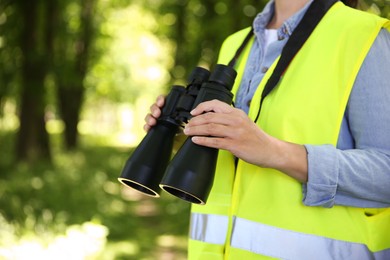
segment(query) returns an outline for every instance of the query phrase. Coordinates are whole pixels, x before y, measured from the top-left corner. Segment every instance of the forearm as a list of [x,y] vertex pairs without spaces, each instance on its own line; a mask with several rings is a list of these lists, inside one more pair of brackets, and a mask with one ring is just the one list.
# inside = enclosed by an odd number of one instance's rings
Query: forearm
[[378,150],[372,149],[356,149],[343,151],[332,146],[328,145],[317,146],[307,145],[308,157],[308,169],[309,175],[307,185],[304,185],[304,203],[309,206],[318,206],[331,207],[334,205],[340,205],[360,207],[390,207],[390,190],[388,187],[390,180],[390,156]]

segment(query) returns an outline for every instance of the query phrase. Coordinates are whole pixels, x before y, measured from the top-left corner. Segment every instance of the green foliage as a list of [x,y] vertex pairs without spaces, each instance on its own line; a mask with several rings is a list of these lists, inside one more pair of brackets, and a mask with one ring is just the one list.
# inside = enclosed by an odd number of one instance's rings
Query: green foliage
[[390,19],[390,1],[388,0],[363,0],[360,2],[360,6],[361,4],[363,10],[367,10],[369,12],[379,15],[388,19]]
[[[63,152],[58,145],[58,136],[52,136],[52,143],[57,145],[53,165],[43,163],[32,166],[25,164],[11,165],[10,149],[1,149],[0,174],[0,215],[5,218],[10,233],[19,238],[28,237],[50,244],[56,236],[66,233],[68,228],[75,225],[82,226],[89,222],[102,225],[108,229],[107,245],[104,249],[105,259],[153,259],[164,251],[169,251],[177,255],[177,259],[184,258],[188,223],[189,204],[164,193],[161,199],[150,198],[133,192],[121,184],[117,180],[123,165],[130,152],[126,149],[90,145],[86,143],[97,143],[86,138],[82,149],[72,152]],[[3,133],[1,138],[9,141],[1,147],[12,147],[13,133]],[[0,240],[0,248],[7,248],[7,241]],[[127,253],[123,246],[128,246]]]
[[16,91],[17,91],[16,84],[20,75],[19,73],[15,73],[20,67],[22,58],[20,49],[18,47],[17,36],[20,32],[20,22],[14,14],[17,11],[15,7],[5,1],[0,3],[0,73],[0,117],[3,112],[2,107],[4,104],[4,100],[6,96],[11,95],[15,95]]
[[158,25],[154,15],[149,11],[138,5],[134,4],[121,9],[111,8],[106,8],[102,3],[98,10],[106,10],[104,13],[104,21],[100,29],[100,34],[104,36],[98,39],[95,46],[104,53],[91,69],[88,75],[86,83],[88,90],[88,94],[87,98],[92,101],[103,98],[109,99],[116,102],[129,102],[134,103],[140,97],[153,94],[155,96],[156,92],[163,93],[169,79],[168,69],[173,62],[170,56],[171,50],[168,42],[157,38],[153,33]]

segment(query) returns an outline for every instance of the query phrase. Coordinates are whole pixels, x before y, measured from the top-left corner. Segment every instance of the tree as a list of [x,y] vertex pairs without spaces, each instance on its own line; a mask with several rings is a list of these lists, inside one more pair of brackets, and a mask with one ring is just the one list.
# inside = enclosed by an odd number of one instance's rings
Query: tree
[[51,56],[47,48],[52,39],[46,38],[49,34],[40,14],[44,13],[44,18],[49,13],[44,1],[26,1],[20,0],[15,2],[20,13],[21,25],[20,41],[19,45],[22,53],[21,78],[20,109],[20,125],[17,139],[16,152],[16,160],[22,160],[33,161],[44,158],[50,160],[51,156],[50,152],[49,137],[45,127],[45,86],[44,82],[47,71],[47,57]]
[[[249,0],[243,1],[227,0],[223,1],[199,0],[191,0],[169,1],[161,1],[159,5],[152,5],[145,0],[145,5],[155,12],[160,21],[160,26],[157,33],[162,37],[168,37],[176,47],[174,53],[175,63],[171,71],[173,81],[186,75],[196,66],[201,65],[201,66],[210,67],[216,63],[219,49],[223,41],[227,36],[240,29],[250,26],[257,11],[261,10],[267,1],[261,1]],[[172,23],[164,24],[167,16],[171,17]]]
[[[97,19],[104,19],[107,10],[95,8],[100,0],[36,0],[32,1],[20,0],[1,0],[0,8],[0,117],[3,113],[2,108],[5,99],[10,97],[18,103],[19,126],[15,148],[17,160],[33,161],[42,158],[51,158],[49,136],[45,128],[49,101],[56,106],[65,125],[65,147],[70,149],[77,147],[78,133],[77,128],[85,94],[84,82],[90,67],[96,60],[97,54],[94,43],[96,37],[100,37]],[[162,42],[169,42],[173,47],[173,62],[164,62],[164,66],[169,67],[172,77],[167,87],[178,79],[182,79],[196,66],[212,67],[217,61],[218,51],[224,39],[230,34],[240,29],[251,25],[254,17],[267,1],[244,0],[240,1],[227,0],[111,0],[102,4],[111,8],[124,8],[130,5],[142,5],[145,12],[154,14],[158,23],[158,28],[148,30],[159,36]],[[362,0],[361,7],[385,17],[389,17],[390,7],[387,0]],[[48,100],[48,91],[56,93],[55,100]],[[123,66],[122,70],[126,73],[131,69]],[[141,87],[132,93],[145,91]],[[164,78],[164,85],[169,81]],[[107,80],[106,85],[112,86]]]
[[79,14],[79,23],[78,30],[74,32],[74,36],[70,37],[64,32],[69,30],[67,22],[66,15],[62,12],[61,23],[62,32],[57,35],[58,46],[56,52],[55,76],[57,85],[57,96],[59,111],[65,125],[65,147],[68,149],[73,149],[77,147],[78,139],[78,132],[77,127],[84,97],[84,80],[88,71],[90,61],[92,44],[95,33],[94,20],[96,0],[85,0],[81,2]]

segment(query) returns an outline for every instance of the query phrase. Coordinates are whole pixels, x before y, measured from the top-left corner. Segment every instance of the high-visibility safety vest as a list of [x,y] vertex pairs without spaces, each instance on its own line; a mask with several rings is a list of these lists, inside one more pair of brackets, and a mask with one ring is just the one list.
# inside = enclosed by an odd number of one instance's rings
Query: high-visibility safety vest
[[[300,183],[284,174],[273,169],[266,169],[252,165],[240,160],[235,165],[235,158],[229,152],[220,150],[214,183],[206,205],[192,205],[189,238],[189,260],[202,259],[206,260],[223,259],[306,259],[390,259],[390,208],[376,209],[368,209],[340,206],[329,208],[304,206],[302,202],[302,188]],[[385,19],[347,7],[338,1],[326,14],[294,58],[275,89],[264,99],[257,125],[269,134],[283,140],[300,144],[332,144],[336,146],[342,120],[351,90],[358,72],[370,48],[381,28],[387,28],[390,32],[390,22]],[[229,37],[222,46],[219,63],[227,64],[249,31],[245,29]],[[267,72],[253,97],[248,115],[254,121],[258,113],[261,93],[267,80],[272,73],[274,65]],[[251,44],[250,42],[242,54],[237,68],[238,76],[233,90],[236,94],[245,66]]]

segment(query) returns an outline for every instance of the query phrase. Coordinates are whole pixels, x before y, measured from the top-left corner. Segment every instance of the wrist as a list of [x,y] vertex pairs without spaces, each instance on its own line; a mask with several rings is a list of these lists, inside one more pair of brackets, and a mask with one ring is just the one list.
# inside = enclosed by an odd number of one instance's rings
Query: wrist
[[292,143],[280,140],[275,138],[274,142],[274,146],[273,159],[269,160],[272,165],[267,166],[270,168],[273,168],[280,171],[297,180],[302,183],[306,183],[308,178],[308,170],[307,153],[306,148],[302,145]]

